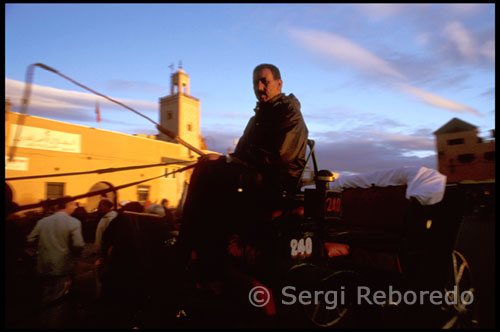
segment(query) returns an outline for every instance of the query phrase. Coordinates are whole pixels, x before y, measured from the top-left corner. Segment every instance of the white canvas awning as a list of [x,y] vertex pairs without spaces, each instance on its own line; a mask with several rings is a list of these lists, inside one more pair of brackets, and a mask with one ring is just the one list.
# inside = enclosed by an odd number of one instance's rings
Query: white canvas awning
[[414,197],[423,205],[431,205],[440,202],[443,198],[446,185],[446,176],[440,173],[436,170],[424,167],[410,166],[405,166],[399,168],[378,170],[359,174],[358,175],[340,176],[329,186],[331,190],[340,192],[345,189],[350,188],[368,188],[373,186],[384,187],[388,186],[407,185],[406,198]]

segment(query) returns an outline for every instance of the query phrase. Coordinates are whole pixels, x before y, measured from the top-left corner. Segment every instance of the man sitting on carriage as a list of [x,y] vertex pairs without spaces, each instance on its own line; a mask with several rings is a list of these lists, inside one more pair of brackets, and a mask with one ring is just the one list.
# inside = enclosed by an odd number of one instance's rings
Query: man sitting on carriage
[[233,153],[228,156],[213,154],[202,156],[193,172],[183,212],[181,235],[179,242],[185,255],[196,255],[196,261],[202,275],[207,279],[218,278],[224,271],[228,257],[228,252],[236,237],[259,238],[265,230],[259,223],[264,215],[268,215],[283,198],[284,191],[290,194],[295,191],[302,171],[306,163],[305,157],[308,137],[308,131],[300,110],[300,103],[293,94],[287,95],[281,92],[282,80],[278,68],[270,64],[261,64],[253,70],[253,88],[258,101],[254,110],[255,114],[250,120]]

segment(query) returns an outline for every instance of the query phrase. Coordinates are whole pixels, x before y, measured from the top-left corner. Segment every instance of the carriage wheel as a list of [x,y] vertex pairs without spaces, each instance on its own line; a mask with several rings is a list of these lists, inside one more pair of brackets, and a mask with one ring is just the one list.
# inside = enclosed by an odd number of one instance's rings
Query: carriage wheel
[[340,305],[333,309],[326,309],[326,303],[322,303],[321,301],[316,304],[312,304],[308,306],[303,306],[306,315],[313,324],[320,327],[330,327],[335,325],[339,323],[346,314],[348,310],[346,307]]
[[340,324],[346,320],[346,316],[352,307],[354,298],[352,292],[355,288],[353,287],[358,279],[358,274],[353,271],[347,270],[341,270],[330,274],[319,282],[319,289],[325,292],[332,291],[336,292],[336,302],[334,305],[331,298],[328,303],[324,298],[318,297],[318,302],[311,301],[311,304],[301,304],[302,307],[308,319],[316,326],[325,328]]
[[471,328],[478,327],[478,323],[476,316],[475,290],[473,286],[471,271],[468,263],[465,257],[456,250],[452,250],[452,264],[449,273],[449,279],[444,289],[445,299],[444,298],[442,309],[449,314],[447,322],[442,327],[443,329],[458,328]]

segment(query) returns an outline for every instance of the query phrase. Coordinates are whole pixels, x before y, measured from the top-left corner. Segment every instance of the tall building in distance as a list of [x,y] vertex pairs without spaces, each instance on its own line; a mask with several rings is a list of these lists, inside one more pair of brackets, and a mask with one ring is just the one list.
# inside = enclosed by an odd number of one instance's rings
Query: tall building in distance
[[465,180],[482,181],[495,179],[495,129],[491,130],[491,138],[487,140],[478,136],[478,127],[457,118],[454,118],[433,133],[436,138],[436,144],[438,159],[438,168],[439,172],[447,176],[448,183],[460,182]]
[[[171,88],[170,95],[160,98],[160,124],[188,143],[198,148],[206,148],[203,143],[200,133],[200,100],[190,95],[189,77],[180,67],[176,72],[171,75]],[[178,143],[163,133],[159,133],[158,138],[160,140],[174,143]],[[183,149],[188,157],[195,157],[194,153],[184,147]]]

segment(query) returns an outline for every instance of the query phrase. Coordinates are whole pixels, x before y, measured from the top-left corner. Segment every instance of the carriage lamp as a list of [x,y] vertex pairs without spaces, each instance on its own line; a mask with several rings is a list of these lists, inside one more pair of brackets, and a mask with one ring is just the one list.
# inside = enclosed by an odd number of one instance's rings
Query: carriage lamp
[[331,171],[327,170],[320,170],[316,176],[315,175],[315,180],[317,189],[326,190],[330,189],[329,188],[329,182],[333,182],[335,179],[334,175]]

